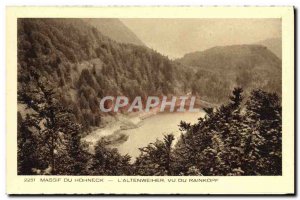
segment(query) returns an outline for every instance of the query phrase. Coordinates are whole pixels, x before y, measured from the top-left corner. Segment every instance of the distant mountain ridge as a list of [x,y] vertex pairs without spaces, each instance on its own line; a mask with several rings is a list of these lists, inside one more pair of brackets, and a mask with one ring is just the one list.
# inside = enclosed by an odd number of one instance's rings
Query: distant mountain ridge
[[223,97],[227,95],[233,87],[240,86],[244,88],[246,94],[255,88],[260,88],[267,91],[281,93],[281,60],[265,46],[259,45],[232,45],[230,46],[218,46],[202,51],[186,54],[183,58],[175,60],[175,62],[179,62],[182,66],[190,67],[195,70],[194,80],[190,80],[193,83],[191,87],[194,93],[198,93],[201,97],[206,97],[211,100],[214,95],[219,98],[213,98],[212,100],[217,102],[225,100]]
[[[51,90],[54,92],[56,100],[60,102],[62,106],[69,108],[74,115],[78,123],[82,124],[84,129],[87,130],[91,127],[100,125],[102,116],[106,114],[100,111],[99,104],[99,100],[105,96],[114,96],[123,95],[133,99],[137,96],[145,97],[150,94],[158,96],[172,94],[179,94],[186,93],[183,88],[185,78],[182,73],[183,69],[178,67],[166,57],[145,46],[130,44],[119,43],[106,36],[96,28],[83,20],[79,19],[18,19],[18,94],[31,94],[32,88],[40,88],[38,84],[40,81]],[[27,114],[21,106],[19,111],[25,115]]]
[[82,20],[86,22],[97,29],[100,32],[104,35],[117,42],[124,43],[133,44],[142,46],[146,46],[131,30],[118,19],[114,18],[99,18],[95,19],[91,18],[87,18]]
[[265,46],[271,51],[279,58],[282,59],[282,38],[272,38],[264,40],[263,40],[256,43],[264,46]]
[[[252,65],[257,66],[257,64],[264,62],[266,60],[271,63],[278,67],[281,65],[281,61],[268,49],[262,45],[251,45],[239,45],[221,46],[217,46],[203,51],[199,51],[190,53],[183,55],[185,57],[175,60],[185,65],[201,67],[206,69],[206,70],[210,69],[217,70],[215,69],[223,70],[227,68],[233,69],[237,67],[240,67],[247,62]],[[264,53],[259,55],[257,52]]]

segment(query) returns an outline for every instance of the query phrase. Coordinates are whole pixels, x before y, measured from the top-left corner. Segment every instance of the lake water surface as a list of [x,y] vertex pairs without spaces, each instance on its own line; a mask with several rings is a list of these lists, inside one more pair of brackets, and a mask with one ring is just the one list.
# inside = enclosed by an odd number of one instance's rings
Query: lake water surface
[[117,146],[121,154],[129,154],[133,158],[137,157],[140,153],[139,148],[147,146],[149,143],[154,142],[158,139],[162,139],[164,135],[172,133],[174,134],[176,139],[181,134],[179,130],[179,125],[181,120],[188,122],[193,124],[197,122],[199,117],[203,117],[205,114],[203,111],[195,113],[190,112],[180,113],[161,113],[150,117],[143,120],[141,125],[137,128],[123,131],[121,132],[129,136],[127,141]]

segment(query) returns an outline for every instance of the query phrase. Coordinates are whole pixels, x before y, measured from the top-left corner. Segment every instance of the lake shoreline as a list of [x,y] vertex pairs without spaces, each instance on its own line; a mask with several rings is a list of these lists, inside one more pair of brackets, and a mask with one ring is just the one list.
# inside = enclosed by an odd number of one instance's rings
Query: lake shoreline
[[[137,129],[141,129],[145,122],[156,116],[168,116],[172,119],[172,116],[181,116],[179,117],[182,121],[186,121],[185,115],[191,115],[191,116],[195,115],[200,117],[204,115],[203,109],[199,112],[191,112],[187,111],[183,112],[160,112],[159,107],[155,107],[148,112],[143,111],[126,114],[118,113],[113,116],[107,116],[103,117],[103,122],[102,127],[98,127],[91,131],[88,135],[83,138],[84,141],[89,143],[90,149],[92,153],[94,148],[94,147],[98,141],[104,138],[111,147],[115,147],[119,149],[119,147],[126,143],[131,139],[132,133],[137,131]],[[178,132],[174,135],[178,135],[179,128],[178,126],[181,121],[170,121],[167,119],[168,123],[164,124],[167,126],[173,125],[172,131],[168,132]],[[161,128],[161,131],[157,130],[156,132],[160,132],[159,137],[167,133],[164,133],[164,125],[158,126],[159,127],[154,127],[154,129]],[[196,122],[194,118],[193,121],[187,121],[188,122]],[[139,143],[139,141],[135,141],[134,143]],[[176,130],[174,130],[175,126]],[[152,140],[149,142],[153,142]]]
[[[118,134],[122,131],[131,130],[131,129],[135,129],[142,125],[143,120],[144,120],[153,116],[157,114],[159,110],[155,108],[153,109],[152,109],[148,112],[136,112],[128,114],[123,114],[119,113],[114,116],[107,116],[103,117],[103,121],[102,127],[100,127],[96,128],[83,138],[83,140],[89,143],[90,143],[90,145],[94,146],[97,141],[104,137],[113,135]],[[112,130],[110,131],[105,132],[102,130],[107,130],[106,129]]]

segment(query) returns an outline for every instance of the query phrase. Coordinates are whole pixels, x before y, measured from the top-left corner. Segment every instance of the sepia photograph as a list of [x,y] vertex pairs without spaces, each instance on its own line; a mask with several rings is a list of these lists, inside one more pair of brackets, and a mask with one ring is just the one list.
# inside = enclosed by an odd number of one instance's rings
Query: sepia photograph
[[[283,153],[288,147],[283,144],[287,136],[293,141],[293,125],[289,129],[283,128],[284,109],[288,98],[289,106],[293,106],[293,98],[288,97],[286,91],[289,83],[282,81],[289,79],[293,86],[293,66],[284,64],[288,59],[283,52],[293,52],[293,47],[285,49],[284,17],[226,17],[174,17],[158,15],[154,17],[125,15],[96,17],[92,15],[88,17],[58,17],[37,15],[37,17],[21,16],[16,18],[15,42],[16,46],[16,94],[15,125],[16,134],[14,142],[17,155],[12,154],[16,171],[11,172],[18,177],[24,177],[23,181],[44,184],[56,182],[95,183],[107,182],[122,184],[146,182],[165,184],[185,182],[212,184],[222,182],[222,177],[249,177],[284,178],[288,175],[284,171]],[[293,159],[293,153],[286,158]]]
[[204,176],[281,175],[282,171],[281,82],[281,19],[106,19],[18,19],[18,175],[112,175],[180,176],[195,175]]

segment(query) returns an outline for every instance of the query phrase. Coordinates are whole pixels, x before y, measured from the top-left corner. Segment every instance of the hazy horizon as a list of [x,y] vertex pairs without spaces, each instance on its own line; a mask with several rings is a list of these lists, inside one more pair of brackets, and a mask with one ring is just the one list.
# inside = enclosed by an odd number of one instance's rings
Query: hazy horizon
[[273,38],[281,38],[281,19],[120,19],[139,39],[149,47],[154,49],[162,54],[167,56],[172,59],[179,58],[188,53],[197,51],[201,51],[215,46],[219,46],[241,44],[250,44]]

